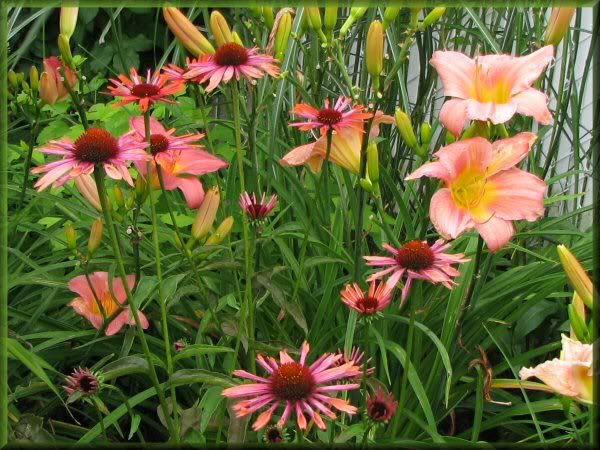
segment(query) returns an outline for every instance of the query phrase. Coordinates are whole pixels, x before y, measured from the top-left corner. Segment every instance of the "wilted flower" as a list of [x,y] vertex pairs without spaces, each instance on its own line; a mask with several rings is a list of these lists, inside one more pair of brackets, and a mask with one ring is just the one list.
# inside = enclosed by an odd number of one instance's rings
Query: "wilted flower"
[[66,383],[63,387],[67,394],[71,395],[76,392],[79,392],[84,395],[91,395],[95,394],[99,391],[101,384],[100,376],[87,368],[83,368],[79,367],[72,372],[71,375],[66,377]]
[[446,239],[454,239],[466,230],[475,228],[486,242],[491,251],[495,251],[503,247],[514,235],[515,229],[512,221],[524,219],[533,222],[544,215],[544,195],[546,191],[546,183],[536,176],[515,166],[528,155],[536,138],[535,133],[523,132],[513,137],[496,141],[492,143],[480,137],[459,141],[444,147],[435,154],[438,160],[423,165],[405,179],[412,180],[425,176],[438,178],[444,181],[446,186],[435,193],[430,201],[430,218],[437,231]]
[[68,97],[69,93],[63,83],[63,78],[61,72],[63,69],[67,82],[70,87],[74,87],[77,81],[77,77],[71,68],[62,64],[58,57],[52,56],[43,60],[44,69],[39,79],[39,88],[40,98],[45,102],[51,105]]
[[553,58],[553,46],[546,46],[529,55],[518,57],[507,55],[492,55],[480,56],[472,59],[460,52],[452,51],[435,51],[430,62],[437,70],[443,83],[445,95],[453,98],[445,102],[440,112],[440,121],[456,136],[460,135],[468,120],[490,121],[495,124],[501,124],[512,118],[515,113],[531,116],[541,124],[549,124],[553,117],[548,109],[546,94],[530,86],[538,79],[545,68]]
[[538,378],[555,392],[588,404],[593,404],[593,366],[592,362],[593,348],[592,344],[585,344],[571,339],[562,334],[562,349],[560,357],[545,362],[533,368],[522,368],[519,374],[522,380],[534,377]]
[[321,430],[327,428],[320,414],[324,414],[333,419],[337,418],[330,406],[353,415],[357,409],[345,400],[330,396],[330,394],[339,391],[346,391],[358,388],[360,384],[339,384],[329,385],[325,383],[355,376],[360,373],[360,368],[351,362],[338,367],[331,367],[342,355],[324,354],[311,365],[306,365],[306,360],[309,350],[309,345],[306,341],[302,346],[299,362],[294,361],[285,350],[280,351],[280,362],[271,357],[257,356],[257,362],[269,373],[268,378],[261,377],[242,370],[234,370],[233,375],[252,380],[257,383],[245,384],[225,389],[222,395],[232,398],[250,397],[249,399],[240,401],[233,406],[238,418],[251,414],[268,405],[268,409],[260,414],[252,426],[255,431],[268,424],[274,412],[280,404],[285,405],[283,413],[277,424],[280,428],[287,422],[291,414],[295,413],[299,428],[303,430],[307,427],[306,413]]
[[113,106],[122,106],[134,102],[138,102],[140,108],[144,113],[154,103],[158,101],[169,103],[174,103],[176,102],[168,97],[185,89],[185,84],[181,81],[175,81],[167,74],[155,69],[154,75],[148,69],[146,78],[140,77],[136,69],[132,67],[130,70],[130,79],[126,75],[120,74],[117,79],[111,79],[110,82],[115,86],[109,86],[110,95],[123,98]]
[[92,174],[96,165],[101,165],[108,176],[114,179],[123,179],[133,186],[133,181],[128,171],[127,166],[130,161],[145,161],[149,158],[144,149],[148,145],[136,139],[132,133],[128,133],[118,138],[114,137],[109,131],[98,128],[89,128],[73,142],[68,138],[63,138],[59,140],[53,140],[38,149],[41,153],[63,155],[63,159],[51,162],[32,169],[33,174],[46,173],[34,186],[38,191],[42,191],[52,184],[60,186],[70,179]]
[[189,79],[199,78],[199,82],[203,83],[209,80],[209,85],[205,88],[207,92],[214,90],[221,82],[228,83],[234,76],[237,81],[241,76],[250,81],[261,78],[267,73],[272,76],[277,76],[279,73],[279,69],[274,63],[277,61],[270,55],[259,54],[257,48],[252,48],[248,49],[235,42],[228,42],[218,47],[215,54],[207,55],[203,57],[196,63],[189,63],[188,70],[185,76]]
[[382,282],[372,281],[366,294],[357,283],[347,284],[341,292],[341,299],[347,306],[363,315],[368,316],[380,312],[388,306],[392,299],[392,293],[394,286],[386,282]]
[[369,266],[378,267],[388,267],[368,277],[368,281],[373,281],[391,273],[388,283],[393,287],[406,275],[402,292],[401,305],[407,300],[414,279],[420,279],[435,283],[441,283],[449,289],[455,284],[452,279],[459,275],[459,271],[451,265],[468,261],[463,254],[451,254],[443,253],[451,246],[438,239],[433,245],[429,245],[426,241],[414,240],[408,242],[398,249],[388,244],[383,244],[384,248],[391,253],[392,257],[368,256],[363,257]]
[[370,395],[367,401],[367,414],[369,418],[375,422],[387,422],[393,417],[397,410],[398,404],[392,393],[386,393],[383,389],[379,388],[374,395]]
[[266,199],[266,195],[264,192],[259,201],[253,192],[251,196],[247,192],[243,192],[240,197],[240,205],[246,215],[253,220],[260,221],[269,215],[275,207],[277,203],[277,195],[272,195],[268,201]]

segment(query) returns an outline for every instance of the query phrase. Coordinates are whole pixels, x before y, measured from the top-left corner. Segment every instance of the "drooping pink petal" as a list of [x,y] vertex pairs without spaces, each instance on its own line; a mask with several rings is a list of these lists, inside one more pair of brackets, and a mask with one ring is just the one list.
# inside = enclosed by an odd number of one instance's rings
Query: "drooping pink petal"
[[512,98],[512,102],[516,103],[517,107],[517,112],[524,115],[533,117],[538,122],[542,124],[550,124],[552,121],[552,115],[548,107],[548,100],[546,94],[534,88],[528,88],[516,94]]
[[497,251],[509,242],[515,233],[515,229],[512,222],[497,217],[493,217],[485,223],[477,224],[479,223],[474,224],[475,229],[478,231],[486,243],[489,249],[493,252]]
[[204,198],[204,190],[201,182],[197,178],[193,177],[178,177],[177,180],[177,186],[183,193],[186,200],[187,206],[191,209],[195,209],[200,207]]
[[509,169],[517,164],[526,157],[537,137],[534,133],[528,132],[522,132],[512,137],[495,141],[492,145],[492,158],[487,169],[487,176],[489,177],[499,171]]
[[440,120],[445,127],[455,136],[460,136],[469,118],[467,112],[469,102],[470,101],[458,98],[456,99],[450,99],[443,104],[440,113]]
[[472,227],[473,225],[468,212],[456,206],[449,188],[442,188],[432,196],[430,206],[430,219],[440,235],[446,239],[454,239],[467,229]]

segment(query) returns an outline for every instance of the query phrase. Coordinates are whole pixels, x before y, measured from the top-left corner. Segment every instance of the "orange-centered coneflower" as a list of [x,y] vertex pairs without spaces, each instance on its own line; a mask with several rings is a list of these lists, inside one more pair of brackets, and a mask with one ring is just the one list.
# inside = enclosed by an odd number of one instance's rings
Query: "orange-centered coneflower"
[[341,95],[332,106],[329,99],[325,99],[323,108],[319,109],[305,103],[300,103],[294,106],[291,112],[308,120],[303,122],[299,122],[291,123],[290,126],[298,127],[301,131],[307,131],[315,128],[319,128],[322,135],[326,134],[328,130],[340,131],[346,129],[353,129],[363,131],[363,124],[366,119],[370,118],[373,114],[365,111],[365,107],[361,105],[351,105],[352,100]]

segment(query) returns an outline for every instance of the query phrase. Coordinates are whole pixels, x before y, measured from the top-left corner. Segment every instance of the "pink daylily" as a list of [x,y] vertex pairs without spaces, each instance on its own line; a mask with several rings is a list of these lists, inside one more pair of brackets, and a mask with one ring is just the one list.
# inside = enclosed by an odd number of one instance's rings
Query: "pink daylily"
[[460,52],[452,51],[435,51],[430,62],[438,71],[444,87],[444,95],[453,98],[445,102],[440,112],[440,119],[446,128],[456,136],[460,135],[465,125],[469,120],[490,121],[495,124],[502,124],[512,118],[515,113],[531,116],[541,124],[550,124],[552,116],[548,108],[546,94],[530,86],[540,77],[543,71],[553,58],[553,46],[548,45],[526,56],[518,57],[507,55],[490,55],[480,56],[473,59]]
[[530,151],[536,135],[529,132],[524,132],[512,137],[491,143],[483,138],[477,137],[454,143],[442,148],[435,154],[437,161],[424,164],[405,179],[411,180],[425,176],[439,178],[445,182],[445,187],[439,190],[433,195],[430,205],[430,218],[437,231],[446,239],[454,239],[466,230],[474,228],[478,231],[492,251],[500,249],[511,239],[515,232],[512,221],[517,220],[535,221],[544,215],[544,195],[547,187],[544,181],[532,174],[515,167]]

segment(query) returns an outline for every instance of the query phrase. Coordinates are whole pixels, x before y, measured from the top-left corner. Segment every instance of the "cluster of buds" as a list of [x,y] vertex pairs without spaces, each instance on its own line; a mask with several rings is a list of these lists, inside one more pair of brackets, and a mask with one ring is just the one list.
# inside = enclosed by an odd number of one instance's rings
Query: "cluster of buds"
[[169,29],[187,50],[195,56],[198,57],[208,54],[214,54],[215,50],[211,43],[178,8],[172,7],[163,7],[163,15]]
[[575,290],[573,297],[572,302],[568,307],[568,312],[571,328],[571,336],[576,338],[582,342],[592,342],[592,334],[589,327],[586,322],[586,307],[593,312],[594,302],[594,286],[591,280],[580,263],[567,247],[558,244],[557,249],[558,255],[566,275],[569,282]]
[[208,190],[201,205],[198,209],[196,219],[192,225],[191,236],[185,247],[188,252],[192,250],[195,245],[199,242],[205,241],[205,245],[218,245],[225,239],[230,232],[234,222],[233,217],[229,216],[223,220],[214,233],[210,233],[215,221],[220,202],[220,195],[219,188],[215,186]]
[[432,135],[430,124],[427,122],[423,122],[420,128],[420,143],[414,131],[411,119],[409,115],[401,109],[397,109],[395,115],[396,124],[400,134],[405,144],[415,152],[419,156],[423,158],[427,156]]

